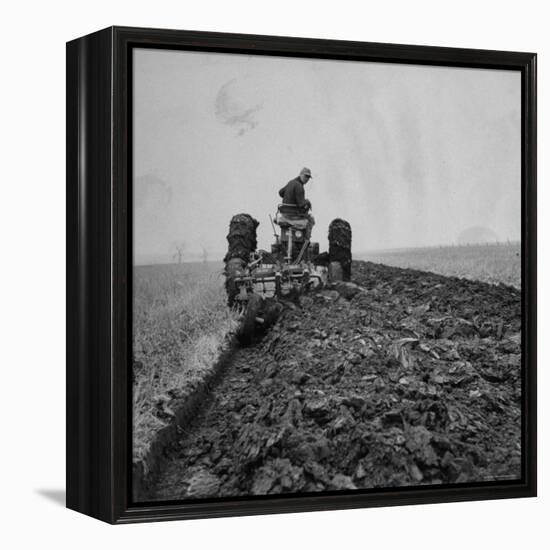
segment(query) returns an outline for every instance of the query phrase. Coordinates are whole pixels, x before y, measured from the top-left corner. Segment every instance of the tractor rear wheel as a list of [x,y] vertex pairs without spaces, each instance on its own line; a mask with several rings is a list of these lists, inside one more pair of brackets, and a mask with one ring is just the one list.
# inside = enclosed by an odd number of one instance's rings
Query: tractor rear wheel
[[351,280],[351,265],[352,261],[351,246],[351,240],[352,236],[351,227],[347,221],[337,218],[330,223],[328,235],[329,245],[329,266],[336,262],[340,264],[342,275],[342,280],[347,281]]
[[248,214],[239,214],[232,217],[229,228],[229,232],[227,236],[228,246],[228,251],[224,259],[227,263],[230,259],[237,258],[241,258],[244,262],[248,263],[250,253],[256,250],[257,244],[256,228],[260,223]]
[[231,220],[227,237],[228,245],[228,251],[224,258],[225,265],[226,287],[229,306],[233,305],[234,299],[238,291],[234,282],[234,278],[238,273],[243,271],[250,258],[250,254],[256,250],[257,244],[256,228],[260,223],[248,214],[237,214]]

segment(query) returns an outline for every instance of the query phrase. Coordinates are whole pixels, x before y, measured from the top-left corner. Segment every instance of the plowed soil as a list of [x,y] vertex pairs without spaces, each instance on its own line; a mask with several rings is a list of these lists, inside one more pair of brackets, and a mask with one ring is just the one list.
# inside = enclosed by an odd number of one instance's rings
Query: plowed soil
[[237,351],[226,373],[191,426],[186,427],[168,451],[167,465],[150,495],[150,500],[186,499],[307,492],[516,479],[520,477],[521,351],[520,291],[512,287],[488,284],[364,262],[353,262],[353,283],[340,283],[336,288],[301,297],[299,305],[287,304],[279,321],[260,342]]

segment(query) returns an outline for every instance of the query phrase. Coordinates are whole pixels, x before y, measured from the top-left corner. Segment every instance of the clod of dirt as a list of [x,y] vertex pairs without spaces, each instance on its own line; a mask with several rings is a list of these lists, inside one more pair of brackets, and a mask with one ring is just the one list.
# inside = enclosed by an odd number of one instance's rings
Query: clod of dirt
[[348,300],[350,300],[358,293],[363,291],[362,287],[352,282],[338,281],[331,286],[343,297]]
[[341,474],[337,474],[332,478],[331,483],[331,488],[338,490],[353,490],[358,488],[352,481],[351,477]]
[[340,293],[336,290],[325,289],[318,292],[317,296],[327,301],[334,301],[339,299],[340,297]]
[[220,485],[220,481],[218,477],[204,470],[200,470],[192,476],[189,482],[187,492],[187,496],[191,498],[200,497],[204,498],[217,496]]

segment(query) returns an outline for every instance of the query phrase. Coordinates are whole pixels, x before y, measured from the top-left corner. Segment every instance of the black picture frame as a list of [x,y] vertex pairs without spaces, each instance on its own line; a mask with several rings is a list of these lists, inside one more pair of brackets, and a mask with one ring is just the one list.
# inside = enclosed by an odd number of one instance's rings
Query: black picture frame
[[[67,398],[67,507],[112,524],[165,520],[230,516],[536,496],[537,463],[536,346],[536,54],[510,52],[203,32],[111,27],[67,43]],[[130,448],[131,416],[130,350],[131,234],[131,93],[131,52],[134,47],[179,49],[203,51],[463,67],[491,68],[521,72],[521,122],[522,350],[522,480],[448,486],[433,486],[361,491],[344,491],[303,496],[253,497],[183,503],[137,504],[132,502]]]

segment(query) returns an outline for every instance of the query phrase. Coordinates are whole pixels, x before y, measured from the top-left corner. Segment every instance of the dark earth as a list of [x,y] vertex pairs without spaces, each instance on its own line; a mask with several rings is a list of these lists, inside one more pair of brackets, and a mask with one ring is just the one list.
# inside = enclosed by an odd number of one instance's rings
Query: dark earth
[[225,374],[194,422],[167,451],[165,467],[148,499],[186,499],[310,492],[519,479],[521,472],[521,298],[518,289],[363,262],[353,262],[352,283],[339,283],[332,289],[302,296],[298,305],[287,303],[279,320],[262,340],[236,352]]

